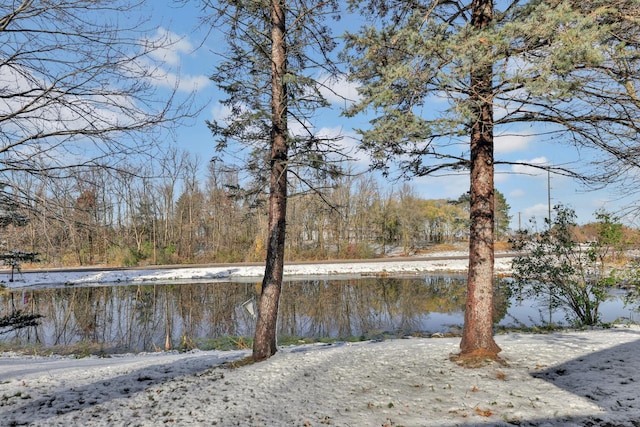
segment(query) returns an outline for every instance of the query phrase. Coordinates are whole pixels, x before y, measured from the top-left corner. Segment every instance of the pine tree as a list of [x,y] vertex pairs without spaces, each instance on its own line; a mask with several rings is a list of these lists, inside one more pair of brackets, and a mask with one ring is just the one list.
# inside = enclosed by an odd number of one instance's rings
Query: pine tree
[[[294,173],[314,192],[316,188],[314,177],[322,181],[340,174],[339,162],[344,156],[335,145],[335,139],[316,135],[310,122],[315,109],[330,106],[322,92],[338,72],[335,62],[330,56],[335,44],[330,28],[325,24],[325,18],[338,16],[338,1],[315,2],[304,0],[252,0],[244,2],[229,1],[207,2],[207,6],[215,12],[211,23],[222,24],[221,31],[226,35],[227,49],[212,78],[229,97],[221,102],[227,107],[230,113],[225,119],[208,123],[216,139],[218,152],[231,152],[242,160],[244,167],[251,173],[252,181],[247,185],[249,194],[263,191],[265,187],[269,188],[269,217],[266,265],[258,311],[253,351],[253,358],[258,361],[268,358],[277,351],[276,326],[285,255],[286,212],[288,193],[288,174]],[[292,125],[303,130],[297,133],[292,132]]]
[[[500,350],[492,336],[494,210],[495,198],[493,181],[494,165],[506,162],[494,158],[494,134],[497,127],[510,128],[525,122],[538,131],[540,136],[580,148],[598,149],[610,161],[637,167],[636,157],[640,103],[636,94],[638,87],[638,20],[640,16],[637,0],[610,2],[595,0],[584,2],[556,0],[500,3],[498,8],[491,0],[455,1],[417,1],[374,0],[366,2],[351,1],[352,6],[360,9],[371,23],[347,36],[347,54],[353,79],[361,84],[361,100],[348,114],[374,112],[370,128],[361,130],[362,147],[370,151],[374,166],[388,173],[393,164],[406,176],[424,176],[442,171],[466,169],[470,171],[470,256],[465,324],[461,343],[462,357],[495,357]],[[609,168],[605,171],[581,171],[557,168],[553,171],[582,179],[606,181],[620,168]]]

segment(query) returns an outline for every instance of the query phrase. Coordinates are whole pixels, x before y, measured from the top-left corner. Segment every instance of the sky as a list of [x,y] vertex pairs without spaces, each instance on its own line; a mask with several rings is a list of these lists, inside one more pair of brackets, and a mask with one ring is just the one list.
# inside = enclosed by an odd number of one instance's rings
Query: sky
[[[201,14],[196,1],[181,5],[170,2],[154,3],[149,11],[151,27],[157,28],[156,36],[169,35],[177,41],[171,49],[159,53],[167,73],[158,80],[168,88],[179,82],[180,93],[185,94],[195,90],[197,105],[202,108],[198,117],[179,125],[175,133],[175,144],[199,157],[204,169],[208,160],[214,156],[214,140],[205,121],[224,117],[225,110],[219,101],[225,97],[209,79],[224,47],[224,42],[217,29],[199,25]],[[511,225],[512,229],[533,227],[529,220],[535,217],[538,229],[543,227],[550,207],[560,203],[575,210],[580,224],[595,220],[594,212],[601,209],[616,213],[636,202],[634,195],[619,188],[590,190],[568,178],[525,167],[496,165],[495,186],[506,198],[512,218]],[[589,158],[590,154],[534,137],[528,129],[509,129],[509,135],[496,135],[495,160],[520,161],[544,165],[577,165]],[[355,129],[368,127],[367,117],[344,118],[340,115],[346,103],[334,97],[331,109],[318,112],[313,125],[320,135],[343,135],[343,143],[351,149],[358,143]],[[446,174],[442,176],[417,177],[409,182],[416,195],[428,199],[455,199],[469,190],[469,174]],[[357,97],[357,88],[352,84],[343,81],[336,84],[337,92],[350,97]],[[368,167],[367,155],[358,152],[354,169],[362,171]],[[401,188],[405,181],[388,181],[378,176],[379,181],[389,190]],[[338,24],[340,28],[356,26],[348,17]],[[627,215],[623,221],[636,226],[634,215]]]

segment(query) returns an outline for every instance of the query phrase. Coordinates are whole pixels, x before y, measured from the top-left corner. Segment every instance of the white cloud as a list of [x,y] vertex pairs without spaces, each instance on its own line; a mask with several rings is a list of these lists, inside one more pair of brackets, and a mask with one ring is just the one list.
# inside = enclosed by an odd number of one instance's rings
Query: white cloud
[[348,82],[345,75],[337,78],[331,78],[327,76],[320,76],[318,79],[322,86],[320,90],[321,94],[332,104],[340,106],[347,106],[359,100],[360,97],[357,91],[358,85],[352,82]]
[[151,64],[148,64],[149,74],[150,78],[158,87],[162,87],[170,89],[176,89],[182,92],[196,92],[210,85],[211,81],[208,76],[202,75],[193,75],[177,73],[164,68],[161,68]]
[[292,135],[304,138],[309,135],[309,131],[313,133],[314,129],[313,125],[307,121],[303,123],[296,120],[288,120],[287,124],[289,131]]
[[535,218],[538,228],[544,227],[544,219],[548,217],[549,209],[549,204],[539,203],[532,206],[522,209],[521,216],[523,221],[528,221],[532,218]]
[[216,103],[211,109],[210,115],[212,120],[220,122],[226,122],[231,114],[231,109],[227,106],[226,106],[221,103]]
[[535,177],[546,177],[546,172],[542,169],[538,168],[528,165],[536,165],[545,166],[549,165],[549,161],[546,157],[542,156],[543,157],[538,157],[528,160],[520,160],[516,161],[523,164],[512,165],[512,172],[517,174],[534,176]]
[[526,151],[528,148],[530,143],[534,140],[534,136],[530,135],[520,135],[509,133],[511,134],[499,135],[495,136],[495,152],[498,154],[503,154],[513,152],[522,151]]
[[369,155],[361,150],[358,149],[359,137],[354,131],[345,131],[345,129],[341,127],[323,127],[316,132],[316,136],[327,138],[335,138],[340,137],[341,139],[335,142],[340,152],[349,158],[352,165],[358,170],[363,170],[369,167],[370,161]]
[[151,79],[157,86],[172,89],[176,89],[182,92],[195,92],[204,88],[210,85],[211,81],[208,76],[200,74],[186,74],[182,73],[182,65],[184,57],[190,55],[195,52],[193,45],[186,37],[182,37],[161,27],[157,31],[154,37],[143,41],[149,50],[148,58],[138,60],[138,65],[143,68],[147,69]]
[[159,47],[151,51],[150,56],[156,60],[161,61],[172,66],[176,66],[180,64],[181,60],[181,55],[185,54],[189,54],[194,51],[194,47],[187,39],[167,30],[166,28],[159,27],[154,38],[145,41],[148,46],[159,46]]
[[[108,129],[120,126],[128,126],[141,117],[136,117],[134,112],[138,111],[133,100],[124,93],[95,90],[88,85],[87,91],[91,96],[81,97],[67,94],[57,102],[51,102],[53,95],[63,90],[66,81],[52,83],[31,73],[31,69],[14,67],[0,67],[0,90],[16,94],[0,100],[0,115],[5,116],[12,115],[10,120],[5,118],[5,129],[15,133],[14,137],[26,138],[22,146],[29,145],[45,144],[36,137],[37,143],[30,141],[29,136],[77,130],[80,137],[83,129]],[[37,103],[32,96],[21,97],[18,93],[50,93]],[[60,141],[54,140],[50,144],[56,145]],[[60,89],[55,85],[60,84]]]
[[512,190],[509,194],[509,197],[514,198],[520,198],[525,196],[525,191],[521,189],[514,189],[516,190]]
[[335,126],[337,127],[323,127],[318,130],[315,134],[317,137],[330,139],[331,138],[337,138],[343,136],[344,134],[343,128],[339,126]]
[[496,172],[495,174],[494,172],[494,182],[495,184],[504,183],[508,181],[509,179],[509,175],[507,174],[500,173]]

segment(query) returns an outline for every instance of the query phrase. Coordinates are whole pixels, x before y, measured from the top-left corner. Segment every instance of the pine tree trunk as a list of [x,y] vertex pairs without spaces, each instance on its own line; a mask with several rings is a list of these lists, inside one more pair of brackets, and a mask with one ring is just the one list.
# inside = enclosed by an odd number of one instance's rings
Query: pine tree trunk
[[286,68],[285,20],[283,0],[272,0],[271,5],[272,33],[272,84],[272,120],[270,166],[269,230],[265,272],[259,304],[253,350],[253,360],[258,361],[266,359],[277,352],[276,332],[279,301],[282,285],[284,261],[287,193],[287,165],[288,157],[287,134],[287,94],[284,79]]
[[[471,73],[471,94],[470,98],[476,117],[471,129],[470,221],[470,232],[468,283],[463,334],[461,344],[461,357],[495,357],[500,350],[493,338],[493,321],[494,239],[494,187],[493,132],[492,63],[489,59],[486,63],[481,63]],[[476,28],[482,28],[489,24],[492,18],[493,4],[492,0],[474,0],[472,4],[472,25]],[[490,46],[486,46],[487,55],[490,55]]]

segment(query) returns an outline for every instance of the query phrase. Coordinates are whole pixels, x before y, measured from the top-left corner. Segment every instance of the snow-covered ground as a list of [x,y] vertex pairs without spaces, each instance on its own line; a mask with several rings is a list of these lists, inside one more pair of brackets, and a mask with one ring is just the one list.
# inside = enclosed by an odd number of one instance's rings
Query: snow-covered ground
[[[0,284],[10,288],[80,285],[85,286],[107,284],[148,282],[203,281],[211,282],[218,281],[238,281],[260,277],[264,274],[264,266],[233,265],[221,267],[192,267],[161,269],[121,269],[109,271],[82,270],[62,271],[58,269],[30,271],[15,274],[14,281],[10,281],[10,270],[0,270]],[[464,252],[440,252],[437,256],[412,259],[399,259],[389,258],[358,262],[344,262],[334,263],[330,262],[287,264],[284,270],[285,278],[316,276],[339,276],[385,274],[416,274],[434,272],[461,272],[466,270],[468,265]],[[498,273],[510,271],[512,258],[508,257],[497,257],[495,263],[495,269]]]
[[[493,363],[474,369],[459,366],[449,358],[458,351],[459,338],[415,338],[371,342],[306,345],[282,348],[275,356],[264,362],[231,368],[229,363],[250,355],[250,351],[216,351],[166,352],[82,358],[55,356],[27,356],[9,353],[0,354],[0,425],[129,426],[235,426],[454,426],[458,425],[613,426],[639,426],[640,418],[640,326],[621,326],[611,329],[537,335],[516,333],[496,336],[505,364]],[[138,280],[168,281],[189,278],[235,278],[261,274],[258,266],[221,269],[134,270],[105,273],[26,273],[8,286],[52,286],[66,282],[93,284]],[[304,265],[288,267],[286,275],[398,273],[465,270],[466,260]],[[497,259],[499,271],[510,264],[504,259]]]
[[283,348],[268,361],[231,369],[221,364],[250,355],[248,351],[202,351],[125,355],[110,358],[28,357],[6,354],[0,358],[0,425],[120,426],[233,426],[453,426],[457,425],[614,426],[636,426],[640,417],[640,329],[636,327],[620,327],[609,330],[559,333],[548,335],[507,334],[497,337],[506,365],[494,363],[475,369],[462,367],[449,360],[449,355],[458,351],[458,338],[418,338],[349,344],[311,345]]

